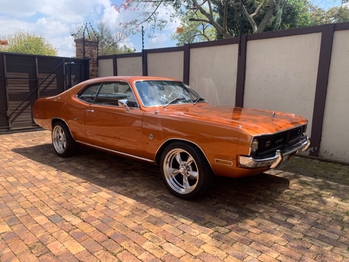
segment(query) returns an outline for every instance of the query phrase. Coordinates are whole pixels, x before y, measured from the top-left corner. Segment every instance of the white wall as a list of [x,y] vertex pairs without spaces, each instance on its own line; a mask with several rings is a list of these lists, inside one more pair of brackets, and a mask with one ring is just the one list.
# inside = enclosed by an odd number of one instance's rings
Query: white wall
[[117,58],[117,75],[122,76],[140,76],[143,74],[142,69],[142,57],[140,56],[138,57],[131,57]]
[[183,80],[183,71],[184,53],[182,50],[177,52],[152,53],[148,53],[148,76],[161,76],[166,77],[175,78],[179,80]]
[[317,76],[321,39],[321,33],[312,33],[314,34],[299,35],[276,38],[248,41],[247,50],[244,107],[258,108],[286,112],[291,112],[306,117],[309,121],[307,134],[310,134],[311,129]]
[[237,68],[238,48],[238,44],[227,45],[211,47],[194,48],[190,50],[190,74],[189,85],[199,92],[202,96],[212,104],[219,105],[234,106],[235,102],[236,84]]
[[112,76],[114,75],[113,70],[113,59],[101,59],[99,60],[98,61],[98,76],[101,77],[108,76]]
[[348,137],[349,131],[349,44],[349,31],[336,31],[334,35],[334,39],[331,59],[331,63],[326,101],[322,138],[320,148],[320,157],[349,162],[349,141]]

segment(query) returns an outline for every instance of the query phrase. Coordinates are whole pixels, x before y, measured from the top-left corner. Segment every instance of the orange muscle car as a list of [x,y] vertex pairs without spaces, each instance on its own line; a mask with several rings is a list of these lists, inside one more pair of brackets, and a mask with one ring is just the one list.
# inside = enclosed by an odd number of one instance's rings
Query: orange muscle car
[[67,157],[76,153],[78,146],[82,145],[159,165],[162,177],[168,189],[175,195],[182,198],[192,198],[200,196],[209,188],[213,175],[233,177],[240,177],[258,174],[271,168],[275,168],[294,154],[301,150],[307,150],[311,141],[305,134],[308,120],[293,114],[245,108],[212,106],[194,90],[182,82],[170,78],[121,76],[97,78],[85,81],[58,95],[39,99],[34,104],[33,111],[35,122],[40,126],[52,131],[52,141],[55,152],[62,157]]

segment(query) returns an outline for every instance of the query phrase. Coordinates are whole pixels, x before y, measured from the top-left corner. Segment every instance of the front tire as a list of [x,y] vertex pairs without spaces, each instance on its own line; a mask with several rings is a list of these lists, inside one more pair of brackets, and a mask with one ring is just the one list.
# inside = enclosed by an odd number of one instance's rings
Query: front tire
[[162,154],[161,159],[160,172],[165,183],[170,192],[176,196],[185,199],[191,199],[199,197],[206,192],[211,184],[212,178],[213,176],[212,171],[206,159],[201,151],[196,147],[190,144],[182,142],[174,142],[167,146]]
[[68,128],[64,123],[59,121],[54,124],[52,131],[52,141],[53,147],[57,155],[61,157],[68,157],[73,155],[77,152],[78,148],[77,144],[72,137]]

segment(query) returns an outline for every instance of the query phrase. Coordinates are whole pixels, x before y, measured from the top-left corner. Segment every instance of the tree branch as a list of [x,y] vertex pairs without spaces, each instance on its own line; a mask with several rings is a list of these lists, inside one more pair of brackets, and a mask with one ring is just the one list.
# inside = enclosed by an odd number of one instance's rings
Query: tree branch
[[256,33],[258,28],[256,23],[253,18],[254,17],[252,17],[249,15],[247,10],[244,4],[242,2],[242,7],[243,11],[247,18],[252,28],[253,33]]
[[260,10],[264,3],[264,0],[258,5],[258,6],[255,11],[255,12],[250,15],[252,18],[259,13]]
[[156,12],[160,6],[163,2],[164,1],[160,1],[154,10],[146,19],[136,25],[138,26],[148,21]]
[[276,5],[276,4],[275,0],[269,0],[269,7],[268,11],[267,11],[259,25],[257,30],[256,33],[260,33],[264,31],[268,23],[273,15]]
[[[209,0],[208,3],[210,14],[213,18],[213,11],[211,3],[211,0]],[[202,5],[199,6],[201,6],[207,1],[204,1]]]
[[223,29],[226,33],[227,29],[227,22],[228,6],[228,0],[225,0],[224,11],[223,27]]
[[[205,22],[211,24],[217,31],[218,32],[222,34],[224,38],[230,38],[232,37],[228,32],[224,30],[224,28],[217,23],[214,18],[213,15],[209,14],[202,6],[198,4],[197,0],[192,0],[194,5],[201,13],[202,14],[208,19],[207,21],[201,20],[201,22]],[[208,1],[209,5],[210,7],[210,1]]]
[[189,21],[194,22],[199,22],[210,23],[210,21],[205,19],[195,18],[190,18]]

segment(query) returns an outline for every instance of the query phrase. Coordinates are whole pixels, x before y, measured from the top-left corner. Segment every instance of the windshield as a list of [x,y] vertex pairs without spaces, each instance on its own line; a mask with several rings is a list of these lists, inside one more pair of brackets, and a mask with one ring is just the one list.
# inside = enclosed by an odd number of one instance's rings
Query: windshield
[[189,103],[193,104],[199,102],[205,101],[198,93],[188,86],[181,82],[177,81],[169,81],[153,80],[148,81],[139,81],[135,83],[136,88],[138,92],[144,106],[162,106],[166,107],[170,104],[182,104]]

